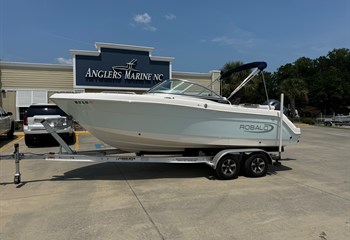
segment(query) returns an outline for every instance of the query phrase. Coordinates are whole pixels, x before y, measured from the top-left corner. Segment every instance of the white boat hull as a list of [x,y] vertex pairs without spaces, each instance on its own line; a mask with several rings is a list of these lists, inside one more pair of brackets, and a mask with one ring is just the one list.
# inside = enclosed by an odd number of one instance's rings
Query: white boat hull
[[[127,151],[138,152],[143,151],[150,152],[184,151],[184,149],[230,148],[237,147],[275,147],[279,145],[279,111],[265,109],[249,108],[217,103],[211,101],[182,96],[159,94],[136,95],[128,94],[94,93],[83,93],[79,94],[55,94],[51,98],[60,108],[70,115],[92,134],[99,139],[111,146]],[[298,142],[300,135],[300,129],[296,127],[284,116],[283,127],[283,145],[291,144]]]

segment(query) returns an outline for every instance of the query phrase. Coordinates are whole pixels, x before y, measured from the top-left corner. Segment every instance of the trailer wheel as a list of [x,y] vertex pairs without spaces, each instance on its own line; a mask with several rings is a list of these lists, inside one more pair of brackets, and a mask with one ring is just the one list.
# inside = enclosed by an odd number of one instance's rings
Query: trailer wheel
[[268,168],[268,160],[266,156],[264,154],[260,153],[253,153],[245,162],[245,168],[246,174],[250,177],[262,177],[266,175]]
[[232,155],[227,155],[223,157],[218,161],[215,171],[218,178],[221,179],[225,180],[237,178],[239,173],[240,168],[240,164],[239,160]]
[[328,126],[332,126],[332,122],[328,121],[323,123],[325,124],[323,125]]

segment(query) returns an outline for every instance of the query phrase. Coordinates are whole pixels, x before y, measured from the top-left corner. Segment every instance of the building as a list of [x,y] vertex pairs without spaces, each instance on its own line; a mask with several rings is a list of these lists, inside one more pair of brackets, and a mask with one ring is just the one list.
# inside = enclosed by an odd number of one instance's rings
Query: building
[[189,80],[207,86],[216,92],[220,94],[220,83],[211,84],[220,74],[218,70],[205,73],[181,72],[172,71],[172,63],[175,58],[167,57],[152,56],[153,48],[137,46],[115,44],[99,43],[95,43],[96,51],[71,50],[73,57],[73,65],[51,64],[21,63],[11,62],[0,62],[0,104],[7,112],[12,112],[16,121],[22,120],[24,112],[33,103],[49,103],[49,98],[53,93],[66,92],[89,92],[112,91],[130,91],[138,93],[143,93],[154,85],[165,79],[172,78],[177,78]]

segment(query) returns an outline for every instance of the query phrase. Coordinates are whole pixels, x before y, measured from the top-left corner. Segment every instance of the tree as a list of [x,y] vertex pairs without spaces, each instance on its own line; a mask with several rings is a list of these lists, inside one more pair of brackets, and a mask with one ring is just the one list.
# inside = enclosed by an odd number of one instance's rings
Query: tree
[[291,117],[293,118],[295,117],[296,103],[296,99],[299,98],[308,99],[307,95],[308,93],[305,82],[300,78],[286,78],[288,79],[284,79],[280,87],[281,92],[285,94],[288,99],[289,99],[290,103]]
[[347,114],[348,112],[347,106],[350,106],[350,50],[345,48],[341,49],[335,49],[331,51],[325,56],[321,56],[314,60],[316,70],[312,76],[309,76],[307,82],[309,89],[310,104],[316,107],[325,114],[342,113]]
[[[301,57],[294,62],[285,64],[280,67],[272,74],[266,72],[264,74],[269,95],[270,98],[278,99],[281,91],[285,93],[290,103],[292,108],[298,105],[298,109],[306,111],[304,113],[310,116],[318,112],[329,114],[335,113],[340,114],[349,114],[350,98],[350,50],[345,47],[340,49],[334,49],[325,56],[321,56],[315,59],[311,59],[306,57]],[[265,97],[263,82],[256,77],[235,95],[232,102],[236,103],[245,102],[258,103],[264,101]],[[248,71],[230,77],[224,80],[222,84],[223,88],[223,95],[228,96],[250,72]],[[226,71],[242,64],[242,62],[228,62],[221,70]],[[296,114],[292,109],[292,115]]]
[[309,58],[304,57],[300,57],[302,58],[297,59],[293,64],[295,71],[295,73],[293,77],[303,78],[304,79],[309,77],[315,74],[316,70],[317,71],[315,67],[315,61]]
[[[231,102],[235,104],[244,103],[252,103],[261,102],[265,97],[263,82],[261,80],[257,75],[239,91],[232,97]],[[222,80],[222,96],[228,97],[232,91],[234,91],[237,87],[251,72],[251,70],[244,70],[244,71],[236,73]],[[225,64],[221,71],[225,72],[237,67],[244,63],[237,61],[235,62],[229,62]],[[271,78],[271,74],[267,74],[269,81]]]
[[[245,76],[244,76],[241,71],[240,73],[234,74],[228,77],[227,77],[222,80],[222,95],[226,97],[228,97],[233,90],[243,81]],[[242,62],[236,61],[234,62],[227,62],[223,67],[221,70],[222,72],[226,72],[239,66],[243,64]],[[234,101],[233,99],[232,102],[237,103],[239,103],[242,97],[242,95],[239,91],[234,97]]]

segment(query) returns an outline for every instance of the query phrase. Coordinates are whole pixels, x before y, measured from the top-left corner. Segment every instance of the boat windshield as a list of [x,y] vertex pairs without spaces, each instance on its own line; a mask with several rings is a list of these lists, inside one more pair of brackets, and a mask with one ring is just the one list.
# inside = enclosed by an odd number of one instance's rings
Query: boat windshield
[[176,79],[169,79],[163,81],[149,90],[147,93],[163,93],[170,94],[183,95],[201,98],[212,100],[219,102],[227,102],[226,98],[224,98],[213,91],[203,86],[186,80]]

